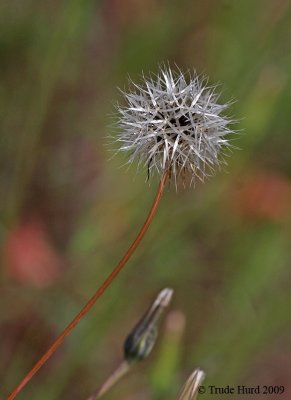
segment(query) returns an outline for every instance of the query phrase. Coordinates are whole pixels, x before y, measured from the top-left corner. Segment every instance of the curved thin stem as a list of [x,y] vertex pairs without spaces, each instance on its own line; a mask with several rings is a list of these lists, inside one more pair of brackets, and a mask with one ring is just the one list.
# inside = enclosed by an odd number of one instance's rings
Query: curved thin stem
[[110,285],[124,266],[136,249],[144,236],[150,224],[157,209],[159,203],[167,180],[169,175],[169,171],[165,171],[161,179],[154,201],[145,221],[136,238],[118,264],[115,268],[82,309],[74,318],[40,359],[36,363],[32,368],[11,393],[6,400],[13,400],[32,378],[36,373],[54,353],[66,337],[92,307],[97,300]]
[[127,374],[131,365],[128,361],[124,360],[118,367],[109,377],[100,387],[100,388],[91,395],[87,400],[95,400],[100,399],[103,395],[107,393],[109,389],[115,385],[119,380]]

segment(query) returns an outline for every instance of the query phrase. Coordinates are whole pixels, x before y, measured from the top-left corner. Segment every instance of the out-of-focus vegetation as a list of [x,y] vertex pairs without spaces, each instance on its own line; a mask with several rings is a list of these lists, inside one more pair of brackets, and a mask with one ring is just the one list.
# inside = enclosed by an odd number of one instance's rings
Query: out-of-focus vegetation
[[[118,279],[56,354],[20,395],[18,399],[85,399],[108,375],[120,361],[122,342],[137,317],[157,291],[166,285],[175,289],[173,308],[180,311],[165,322],[159,344],[149,359],[107,395],[107,399],[174,399],[182,383],[195,367],[201,367],[207,374],[205,385],[285,385],[284,399],[290,398],[291,344],[290,284],[291,112],[291,6],[288,0],[201,1],[115,0],[66,0],[62,1],[10,0],[0,4],[0,69],[1,151],[0,191],[1,218],[0,233],[3,251],[1,270],[0,333],[0,396],[6,396],[110,272],[138,230],[151,203],[157,185],[145,183],[146,174],[120,168],[125,159],[117,156],[112,161],[106,147],[113,104],[121,98],[116,87],[126,87],[128,74],[136,79],[141,72],[155,71],[164,60],[208,74],[213,82],[221,81],[223,90],[222,98],[237,100],[231,108],[243,133],[235,143],[241,149],[230,156],[227,173],[221,172],[204,185],[177,193],[172,188],[166,192],[154,221],[143,243]],[[214,397],[205,393],[204,400]]]

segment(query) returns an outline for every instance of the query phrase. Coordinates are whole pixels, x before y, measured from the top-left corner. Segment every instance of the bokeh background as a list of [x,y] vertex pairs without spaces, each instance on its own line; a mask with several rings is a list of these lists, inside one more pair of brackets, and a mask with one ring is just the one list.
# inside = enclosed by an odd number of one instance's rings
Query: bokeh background
[[[174,399],[180,387],[192,370],[199,366],[207,372],[206,385],[285,385],[285,393],[275,398],[286,399],[291,395],[291,305],[290,276],[291,146],[290,134],[291,118],[291,6],[289,0],[178,0],[103,0],[67,0],[61,1],[11,0],[0,2],[1,107],[0,234],[2,250],[1,268],[0,337],[0,397],[7,395],[111,271],[137,232],[153,199],[157,182],[147,185],[145,170],[137,175],[134,167],[129,170],[120,167],[125,161],[120,155],[111,160],[106,137],[114,133],[110,127],[114,104],[122,99],[116,87],[126,88],[128,75],[138,80],[141,72],[156,71],[159,63],[165,61],[209,75],[211,82],[221,82],[222,100],[236,99],[231,111],[239,121],[236,128],[242,132],[235,144],[241,148],[229,157],[229,166],[203,185],[176,193],[174,188],[167,189],[151,228],[142,244],[114,284],[48,363],[19,395],[19,399],[85,399],[114,369],[122,358],[123,339],[162,287],[174,287],[175,295],[170,312],[162,324],[158,343],[147,361],[139,365],[107,395],[107,399]],[[201,399],[214,399],[219,397],[205,394]],[[276,397],[259,396],[255,399]]]

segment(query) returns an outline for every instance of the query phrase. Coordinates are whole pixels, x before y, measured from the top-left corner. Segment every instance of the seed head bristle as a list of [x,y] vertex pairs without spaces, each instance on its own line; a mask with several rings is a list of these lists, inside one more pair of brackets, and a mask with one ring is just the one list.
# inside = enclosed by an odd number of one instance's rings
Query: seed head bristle
[[149,177],[153,171],[161,175],[168,169],[172,178],[177,182],[181,177],[183,182],[190,178],[190,185],[198,178],[203,181],[208,176],[213,175],[217,167],[226,162],[221,156],[222,150],[230,146],[229,135],[234,131],[229,127],[234,121],[222,113],[229,107],[229,103],[223,104],[218,103],[219,95],[215,91],[216,87],[208,86],[206,78],[200,77],[195,73],[184,74],[179,70],[164,66],[156,76],[143,77],[142,85],[131,82],[132,90],[128,92],[123,92],[127,105],[117,107],[119,115],[118,125],[120,130],[117,140],[121,145],[119,150],[130,153],[128,164],[135,161],[147,167]]

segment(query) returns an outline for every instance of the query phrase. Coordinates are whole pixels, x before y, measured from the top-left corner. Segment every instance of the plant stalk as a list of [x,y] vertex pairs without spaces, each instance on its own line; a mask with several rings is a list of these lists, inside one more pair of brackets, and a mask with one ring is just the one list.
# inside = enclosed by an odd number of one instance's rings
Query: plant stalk
[[145,221],[136,238],[118,264],[103,283],[97,290],[86,304],[57,338],[47,351],[43,355],[9,395],[7,400],[13,400],[32,378],[37,372],[54,353],[64,340],[66,337],[88,312],[103,293],[112,283],[136,249],[144,236],[152,220],[162,196],[163,191],[167,180],[169,176],[169,172],[165,171],[160,181],[154,201]]
[[92,394],[87,400],[96,400],[100,399],[103,395],[107,393],[109,389],[115,385],[120,379],[126,375],[129,370],[131,365],[128,361],[124,360],[119,366],[110,376],[100,387],[97,391]]

